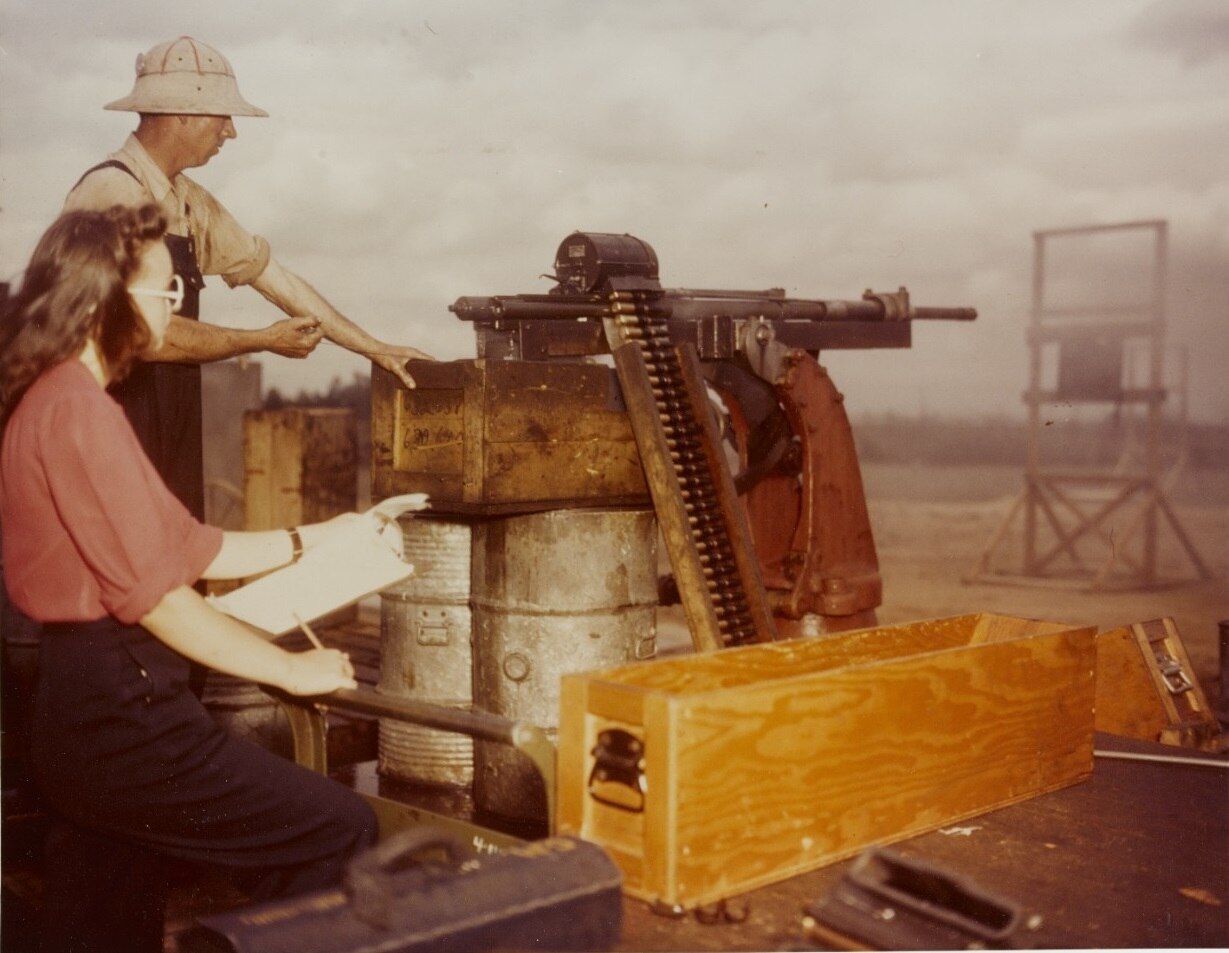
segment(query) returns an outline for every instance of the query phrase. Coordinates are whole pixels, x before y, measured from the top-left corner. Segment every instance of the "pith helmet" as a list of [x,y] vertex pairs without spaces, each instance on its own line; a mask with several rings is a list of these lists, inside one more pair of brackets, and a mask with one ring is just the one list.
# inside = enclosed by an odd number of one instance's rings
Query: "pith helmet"
[[145,113],[266,117],[267,112],[249,103],[240,95],[232,67],[225,57],[215,49],[188,36],[182,36],[175,40],[159,44],[136,58],[136,79],[131,95],[105,105],[104,109]]

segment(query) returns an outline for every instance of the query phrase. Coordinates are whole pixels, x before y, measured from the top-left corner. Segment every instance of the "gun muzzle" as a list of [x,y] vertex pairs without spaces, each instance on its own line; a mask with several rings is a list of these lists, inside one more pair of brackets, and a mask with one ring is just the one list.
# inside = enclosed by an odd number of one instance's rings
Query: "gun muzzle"
[[977,319],[977,312],[976,308],[958,307],[915,307],[911,316],[913,320],[938,320],[971,321]]

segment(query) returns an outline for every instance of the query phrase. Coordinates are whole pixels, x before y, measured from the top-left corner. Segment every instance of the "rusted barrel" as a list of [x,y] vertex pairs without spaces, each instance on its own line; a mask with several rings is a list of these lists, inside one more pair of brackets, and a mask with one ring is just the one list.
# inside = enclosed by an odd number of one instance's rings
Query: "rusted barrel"
[[[469,710],[472,702],[472,665],[470,591],[471,531],[469,523],[437,517],[409,516],[401,518],[406,561],[415,566],[414,574],[398,586],[381,593],[381,660],[376,690],[380,693]],[[473,741],[467,736],[381,718],[378,733],[378,772],[397,779],[441,785],[469,786],[473,775]]]
[[205,674],[201,698],[202,703],[215,722],[232,735],[246,739],[285,757],[293,758],[293,739],[288,719],[278,701],[268,694],[256,683],[209,669]]
[[[542,727],[552,739],[557,735],[561,676],[567,673],[604,668],[651,657],[656,652],[656,524],[652,511],[570,509],[499,518],[476,525],[473,545],[474,708]],[[516,819],[539,820],[545,817],[544,793],[537,772],[524,756],[509,747],[481,741],[475,743],[474,803],[477,808]]]

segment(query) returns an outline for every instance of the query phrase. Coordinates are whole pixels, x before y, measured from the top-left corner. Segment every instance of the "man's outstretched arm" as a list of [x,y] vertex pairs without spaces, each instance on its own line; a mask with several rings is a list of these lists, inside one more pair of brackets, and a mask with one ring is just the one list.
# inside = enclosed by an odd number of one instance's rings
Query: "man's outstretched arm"
[[389,344],[374,337],[341,313],[306,281],[274,260],[270,260],[266,268],[250,285],[261,294],[288,314],[309,315],[318,320],[324,336],[338,345],[365,356],[379,366],[397,376],[406,387],[414,387],[414,382],[405,368],[405,362],[412,359],[433,360],[431,356],[411,346]]
[[295,317],[282,319],[265,328],[254,330],[236,329],[173,316],[162,347],[158,350],[145,355],[145,360],[176,363],[206,363],[266,351],[290,358],[306,358],[324,336],[319,321],[313,317]]

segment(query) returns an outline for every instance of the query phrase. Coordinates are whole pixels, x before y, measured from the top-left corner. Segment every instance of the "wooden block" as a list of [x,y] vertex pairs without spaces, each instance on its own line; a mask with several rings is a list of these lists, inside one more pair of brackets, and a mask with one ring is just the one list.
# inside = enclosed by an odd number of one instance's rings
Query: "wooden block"
[[1162,618],[1102,632],[1097,636],[1096,729],[1103,732],[1179,746],[1198,748],[1212,745],[1221,728],[1197,680],[1174,621],[1170,618]]
[[[980,614],[844,633],[820,639],[750,646],[565,677],[559,737],[558,829],[607,846],[623,870],[627,892],[642,899],[693,908],[851,856],[870,845],[891,842],[1083,780],[1092,772],[1095,629]],[[641,745],[637,775],[628,775],[628,758],[609,758],[611,736],[625,755],[632,739]]]
[[[289,408],[277,410],[255,410],[244,413],[244,529],[265,530],[322,521],[357,508],[357,438],[354,411],[340,408]],[[325,621],[333,623],[355,618],[356,606],[330,613]]]
[[611,368],[593,364],[466,360],[451,362],[410,362],[409,369],[418,386],[407,390],[390,374],[377,368],[372,375],[372,492],[375,499],[402,493],[426,492],[436,509],[460,513],[497,514],[598,502],[607,505],[645,505],[648,492],[631,428]]
[[261,530],[321,521],[357,508],[357,443],[353,410],[336,408],[291,408],[278,410],[247,411],[244,416],[245,494],[245,530]]

